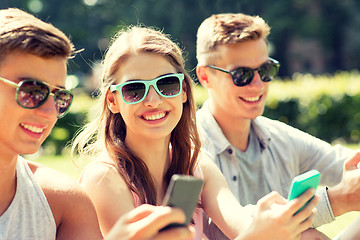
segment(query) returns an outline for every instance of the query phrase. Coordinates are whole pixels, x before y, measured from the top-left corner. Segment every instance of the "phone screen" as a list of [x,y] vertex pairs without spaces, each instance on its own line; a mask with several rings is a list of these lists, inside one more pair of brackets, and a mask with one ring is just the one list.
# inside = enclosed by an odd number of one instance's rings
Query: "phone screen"
[[186,221],[182,224],[172,224],[166,227],[166,229],[170,227],[179,226],[185,226],[189,224],[192,218],[193,213],[197,204],[198,203],[203,184],[203,180],[193,176],[174,174],[170,182],[164,198],[163,205],[179,208],[183,210],[186,216]]

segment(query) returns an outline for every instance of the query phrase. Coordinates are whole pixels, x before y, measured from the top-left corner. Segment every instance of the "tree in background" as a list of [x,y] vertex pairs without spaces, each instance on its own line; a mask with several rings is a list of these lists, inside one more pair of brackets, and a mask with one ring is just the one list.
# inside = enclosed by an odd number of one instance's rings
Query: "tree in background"
[[274,1],[258,0],[244,0],[238,1],[224,0],[86,0],[2,0],[0,8],[16,7],[29,11],[52,23],[70,35],[76,47],[86,49],[71,63],[69,71],[87,73],[91,68],[92,64],[101,58],[109,43],[109,37],[121,27],[141,23],[163,29],[165,33],[170,34],[175,41],[179,42],[188,54],[187,59],[188,70],[193,70],[196,65],[195,50],[196,31],[202,20],[214,13],[229,12],[243,12],[249,14],[262,16],[272,28],[270,39],[273,50],[273,56],[280,60],[282,66],[280,75],[284,76],[289,75],[296,71],[315,73],[334,72],[338,70],[347,70],[360,67],[360,43],[360,19],[358,15],[360,8],[360,2],[356,0],[278,0]]
[[[356,0],[240,0],[236,1],[232,0],[59,0],[0,0],[0,8],[16,7],[32,13],[41,19],[52,23],[70,36],[77,49],[85,49],[69,62],[69,74],[76,75],[80,80],[80,85],[87,84],[89,94],[98,86],[90,83],[99,81],[91,74],[101,71],[98,63],[102,58],[111,40],[110,36],[114,35],[120,28],[141,23],[147,26],[155,26],[171,36],[173,40],[180,43],[181,47],[185,52],[187,69],[195,80],[196,54],[195,46],[197,28],[204,19],[214,13],[239,12],[254,15],[259,15],[266,20],[272,29],[269,38],[269,44],[271,56],[281,61],[280,76],[291,76],[296,72],[319,74],[324,73],[333,73],[339,70],[359,69],[360,63],[360,16],[360,1]],[[45,143],[52,153],[61,154],[63,147],[72,137],[78,128],[82,126],[87,117],[83,111],[76,110],[76,103],[81,97],[77,94],[74,105],[64,120],[59,120],[54,130]],[[274,118],[286,115],[290,125],[296,125],[291,119],[303,119],[296,114],[300,112],[297,105],[285,102],[272,113],[270,108],[266,114],[275,114]],[[330,127],[332,122],[339,123],[328,111],[325,117],[329,120],[328,127],[322,126],[325,121],[320,121],[313,134],[327,140],[342,137],[332,131],[339,128]],[[288,107],[294,106],[288,114],[284,114],[284,106]],[[296,126],[311,133],[311,129],[305,126]],[[347,130],[341,129],[342,134],[349,135]],[[316,123],[307,121],[313,129]],[[322,127],[329,133],[321,134]],[[84,108],[88,108],[86,99]],[[338,113],[338,107],[333,112]],[[355,121],[349,121],[349,126]]]

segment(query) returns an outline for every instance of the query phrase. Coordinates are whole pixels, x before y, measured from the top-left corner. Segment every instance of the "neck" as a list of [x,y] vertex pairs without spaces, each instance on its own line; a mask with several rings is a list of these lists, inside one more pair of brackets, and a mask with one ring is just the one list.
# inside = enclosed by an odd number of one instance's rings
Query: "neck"
[[143,140],[139,143],[138,138],[136,141],[132,141],[132,139],[127,137],[125,141],[130,150],[140,158],[142,159],[148,168],[151,175],[155,182],[155,187],[157,190],[158,194],[162,195],[163,189],[163,178],[166,171],[169,166],[169,160],[170,156],[169,151],[170,137],[163,139],[153,139]]
[[15,195],[16,189],[16,173],[17,155],[16,157],[8,158],[1,158],[0,161],[0,190],[0,216],[4,213],[11,203]]
[[250,129],[251,125],[251,119],[243,118],[235,115],[231,115],[227,112],[222,109],[218,109],[214,107],[214,105],[210,103],[209,107],[212,114],[220,127],[225,136],[230,143],[232,145],[241,151],[245,151],[247,148],[249,140]]

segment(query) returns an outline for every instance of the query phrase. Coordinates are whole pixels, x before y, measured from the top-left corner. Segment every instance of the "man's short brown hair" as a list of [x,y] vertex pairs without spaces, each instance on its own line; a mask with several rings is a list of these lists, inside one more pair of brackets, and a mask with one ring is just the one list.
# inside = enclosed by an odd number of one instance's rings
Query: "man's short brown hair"
[[15,8],[6,9],[0,10],[0,62],[8,54],[12,52],[20,52],[33,54],[40,57],[63,57],[67,59],[71,57],[74,50],[74,46],[66,35],[60,30],[49,23],[44,22],[30,14]]
[[264,39],[265,41],[270,32],[270,28],[262,18],[258,16],[252,16],[239,13],[236,14],[230,13],[224,14],[215,14],[204,20],[200,26],[197,33],[197,49],[196,47],[198,64],[203,65],[209,64],[215,53],[216,49],[219,45],[232,44],[251,40]]

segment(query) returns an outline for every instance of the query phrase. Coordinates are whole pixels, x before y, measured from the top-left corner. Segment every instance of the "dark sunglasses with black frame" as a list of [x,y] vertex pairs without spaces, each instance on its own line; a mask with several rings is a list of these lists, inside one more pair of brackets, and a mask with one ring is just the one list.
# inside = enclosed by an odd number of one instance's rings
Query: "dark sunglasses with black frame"
[[230,71],[217,67],[213,65],[206,65],[206,68],[207,67],[227,73],[231,75],[233,80],[233,83],[237,86],[241,87],[250,84],[253,79],[255,71],[258,71],[260,77],[263,82],[269,82],[278,74],[279,66],[280,68],[280,63],[276,60],[272,58],[269,58],[267,62],[266,62],[258,68],[254,69],[247,67],[240,67]]
[[[19,82],[18,84],[14,82],[4,78],[0,77],[0,81],[1,81],[10,86],[16,88],[16,93],[15,97],[18,105],[26,109],[33,109],[37,108],[41,106],[46,102],[50,95],[54,96],[55,107],[57,111],[57,117],[60,118],[64,117],[67,113],[72,103],[73,99],[73,94],[69,91],[65,89],[45,83],[44,82],[32,79],[27,79]],[[51,91],[50,87],[55,89]]]

